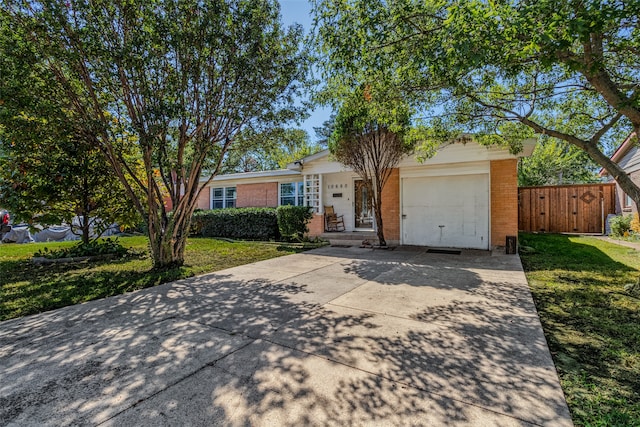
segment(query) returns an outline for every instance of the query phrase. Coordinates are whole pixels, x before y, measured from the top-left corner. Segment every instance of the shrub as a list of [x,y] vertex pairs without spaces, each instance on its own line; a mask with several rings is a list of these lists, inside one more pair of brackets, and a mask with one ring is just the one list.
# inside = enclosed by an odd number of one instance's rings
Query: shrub
[[204,224],[204,218],[206,217],[206,213],[209,212],[208,210],[196,209],[193,214],[191,219],[189,231],[189,236],[202,236],[202,231]]
[[638,214],[639,213],[635,213],[632,220],[630,224],[630,228],[633,233],[636,234],[640,234],[640,218]]
[[58,249],[54,250],[50,250],[46,247],[41,250],[38,250],[34,255],[34,257],[42,257],[52,259],[70,258],[91,256],[106,255],[113,255],[119,257],[131,254],[129,250],[120,244],[117,238],[113,239],[107,238],[102,240],[94,240],[87,243],[80,243],[71,247]]
[[268,240],[277,239],[280,237],[278,228],[277,217],[275,208],[227,208],[212,210],[202,211],[195,213],[192,219],[192,229],[199,230],[198,234],[204,237],[221,237],[237,239],[254,240]]
[[610,223],[611,235],[617,237],[623,237],[627,232],[627,235],[631,227],[632,215],[623,215],[621,216],[617,216],[610,219]]
[[311,208],[304,206],[279,206],[277,209],[277,219],[279,231],[283,238],[294,240],[301,240],[306,232],[308,232],[307,224],[313,215]]

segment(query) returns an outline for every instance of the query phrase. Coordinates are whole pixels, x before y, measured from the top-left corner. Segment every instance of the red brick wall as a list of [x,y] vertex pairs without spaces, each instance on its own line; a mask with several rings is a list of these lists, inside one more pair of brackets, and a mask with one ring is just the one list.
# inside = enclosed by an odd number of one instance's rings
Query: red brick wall
[[239,184],[236,186],[237,194],[236,207],[278,207],[278,183],[274,182],[267,182],[269,183],[245,184]]
[[382,216],[385,240],[400,240],[400,183],[399,170],[398,168],[394,168],[383,189],[382,196]]
[[313,218],[312,218],[308,224],[309,231],[308,234],[309,237],[316,237],[321,235],[324,231],[324,216],[321,214],[314,214]]
[[491,182],[490,186],[491,202],[491,246],[506,246],[506,235],[517,236],[518,228],[518,198],[517,175],[517,159],[508,159],[504,160],[490,161],[490,170]]
[[197,201],[197,208],[206,210],[210,209],[210,194],[211,192],[210,187],[205,187],[207,188],[202,189]]

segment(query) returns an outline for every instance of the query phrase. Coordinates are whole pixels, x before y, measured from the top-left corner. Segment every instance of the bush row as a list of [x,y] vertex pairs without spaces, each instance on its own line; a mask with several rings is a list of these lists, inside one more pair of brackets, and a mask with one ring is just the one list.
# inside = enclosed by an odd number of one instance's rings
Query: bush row
[[277,208],[233,208],[197,211],[193,214],[190,231],[192,235],[206,237],[220,237],[247,240],[278,240],[282,239],[289,240],[301,239],[308,230],[306,223],[312,216],[311,210],[307,207],[293,206],[281,206]]

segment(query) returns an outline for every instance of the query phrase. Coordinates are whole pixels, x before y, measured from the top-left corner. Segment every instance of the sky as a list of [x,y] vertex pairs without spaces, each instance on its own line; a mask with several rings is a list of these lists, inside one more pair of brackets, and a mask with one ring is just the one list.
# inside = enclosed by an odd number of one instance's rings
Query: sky
[[[283,23],[287,25],[297,23],[302,25],[307,34],[310,30],[312,25],[311,6],[307,0],[280,0],[281,12]],[[310,117],[301,124],[301,128],[307,131],[312,142],[316,140],[315,133],[313,127],[320,127],[329,117],[331,110],[327,108],[318,108],[312,111]]]

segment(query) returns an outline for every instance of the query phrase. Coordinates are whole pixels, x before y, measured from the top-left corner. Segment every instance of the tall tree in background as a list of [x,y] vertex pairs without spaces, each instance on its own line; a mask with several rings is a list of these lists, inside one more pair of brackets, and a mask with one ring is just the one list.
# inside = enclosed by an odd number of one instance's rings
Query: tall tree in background
[[367,77],[383,69],[391,76],[398,91],[419,106],[438,104],[432,109],[423,108],[424,121],[454,132],[471,132],[480,142],[508,144],[516,152],[519,140],[533,133],[551,136],[578,147],[616,179],[624,191],[640,204],[640,189],[606,154],[631,131],[640,126],[640,1],[578,1],[529,0],[514,2],[459,1],[455,0],[433,1],[410,0],[395,2],[380,0],[316,0],[314,8],[317,25],[315,35],[325,69],[328,88],[345,85],[345,81],[367,81]]
[[[183,264],[185,246],[191,216],[201,190],[209,183],[199,181],[204,169],[210,172],[210,180],[220,172],[225,154],[234,144],[236,135],[244,128],[264,129],[294,119],[293,97],[297,92],[297,81],[303,78],[307,61],[301,50],[301,28],[284,29],[280,23],[279,6],[276,0],[172,0],[144,1],[106,0],[34,1],[6,0],[0,13],[3,38],[15,41],[8,61],[21,62],[26,57],[36,60],[42,79],[64,92],[65,105],[84,139],[100,150],[136,209],[146,221],[154,267],[165,267]],[[122,142],[129,133],[136,137],[136,158],[142,161],[145,176],[139,177],[133,170],[135,161],[125,151]],[[170,216],[164,202],[165,188],[174,210]],[[2,75],[11,83],[15,77]]]
[[521,158],[518,168],[518,186],[536,186],[592,183],[598,181],[597,166],[584,151],[570,144],[551,138],[544,138],[536,147],[531,156]]
[[277,128],[258,133],[248,130],[238,136],[236,144],[228,153],[223,166],[223,173],[247,172],[283,169],[290,163],[322,150],[325,147],[310,142],[307,132],[301,129],[286,129]]
[[332,112],[329,118],[323,122],[321,126],[313,128],[315,133],[317,144],[326,148],[333,133],[335,126],[336,114]]
[[362,179],[370,195],[375,217],[377,234],[380,246],[386,246],[382,213],[382,191],[393,170],[399,163],[403,155],[411,151],[411,144],[406,136],[409,130],[410,122],[409,109],[402,104],[392,106],[388,104],[374,102],[371,98],[370,89],[357,90],[348,98],[343,101],[335,120],[334,130],[329,141],[329,149],[339,162],[353,169]]

